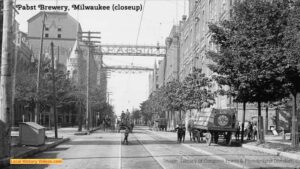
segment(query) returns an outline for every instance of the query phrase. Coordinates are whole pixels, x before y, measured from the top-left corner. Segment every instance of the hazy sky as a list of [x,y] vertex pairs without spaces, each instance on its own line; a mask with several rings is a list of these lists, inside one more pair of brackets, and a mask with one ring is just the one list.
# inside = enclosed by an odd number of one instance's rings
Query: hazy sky
[[[40,11],[38,7],[39,4],[48,5],[64,5],[69,6],[69,14],[81,23],[82,31],[101,31],[102,44],[124,44],[155,45],[159,42],[160,44],[164,45],[165,38],[169,35],[173,24],[177,23],[181,18],[182,15],[188,11],[183,9],[188,7],[188,0],[146,0],[144,6],[144,0],[124,0],[120,1],[114,0],[17,0],[15,4],[28,5],[36,5],[36,10],[18,10],[19,13],[16,18],[20,25],[20,29],[25,32],[27,32],[27,20]],[[111,94],[110,98],[117,114],[120,114],[122,110],[138,108],[141,102],[147,99],[148,95],[148,88],[149,84],[148,80],[149,72],[131,74],[129,73],[124,73],[112,72],[110,77],[108,80],[108,90]],[[132,63],[137,66],[153,67],[155,60],[159,60],[160,58],[133,56],[104,56],[104,63],[107,65],[129,65]],[[100,4],[110,6],[115,5],[128,5],[138,6],[142,4],[144,12],[139,35],[138,34],[140,19],[142,15],[142,11],[100,11],[86,10],[82,11],[74,10],[70,7],[74,4],[96,5]]]

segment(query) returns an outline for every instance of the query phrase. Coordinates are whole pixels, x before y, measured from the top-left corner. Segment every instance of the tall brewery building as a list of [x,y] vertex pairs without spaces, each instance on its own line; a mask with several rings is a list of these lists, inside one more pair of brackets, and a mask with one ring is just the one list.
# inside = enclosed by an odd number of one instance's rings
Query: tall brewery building
[[[45,25],[43,35],[43,57],[50,57],[51,52],[50,45],[52,41],[54,44],[54,55],[57,63],[63,64],[63,71],[68,74],[74,85],[83,86],[87,84],[87,66],[87,60],[89,55],[87,46],[82,42],[78,33],[83,31],[82,30],[80,23],[66,12],[39,12],[28,20],[28,35],[27,37],[33,51],[35,58],[37,58],[40,54],[41,40],[44,17],[45,19]],[[100,87],[103,92],[103,99],[106,100],[107,82],[105,69],[101,69],[102,59],[102,55],[96,52],[92,52],[90,56],[90,85],[92,88],[97,86]],[[76,112],[59,112],[58,119],[58,123],[65,124],[73,123],[79,121]]]

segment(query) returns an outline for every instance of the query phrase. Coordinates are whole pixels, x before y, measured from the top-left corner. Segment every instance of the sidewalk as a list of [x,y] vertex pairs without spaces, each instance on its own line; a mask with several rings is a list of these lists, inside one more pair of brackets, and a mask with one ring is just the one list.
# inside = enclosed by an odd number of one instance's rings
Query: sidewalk
[[74,137],[74,133],[78,131],[76,127],[69,127],[67,128],[62,128],[58,129],[58,139],[54,139],[55,134],[54,130],[50,130],[46,131],[47,140],[46,138],[45,143],[46,144],[39,146],[25,146],[19,145],[19,132],[17,131],[12,131],[11,136],[12,136],[11,145],[11,157],[9,158],[1,159],[0,160],[0,167],[9,165],[9,163],[10,158],[19,158],[23,158],[31,156],[40,152],[45,151],[58,145],[62,143],[70,140],[70,138]]
[[282,139],[282,136],[266,135],[265,136],[265,143],[261,144],[258,145],[257,143],[253,141],[251,142],[246,142],[246,143],[242,145],[242,147],[253,150],[258,151],[264,152],[270,154],[284,157],[299,160],[300,158],[300,147],[299,147],[296,149],[291,148],[291,141],[287,139],[285,140]]
[[[274,155],[297,160],[300,160],[300,148],[299,148],[295,150],[290,147],[291,143],[290,140],[282,140],[282,136],[265,135],[265,143],[263,144],[257,145],[256,141],[247,142],[241,145],[241,147],[256,151],[262,152]],[[177,135],[175,132],[155,131],[150,131],[156,133],[162,136],[163,137],[167,137],[173,139],[171,140],[176,140]],[[189,135],[187,131],[186,136],[186,140],[189,141]]]

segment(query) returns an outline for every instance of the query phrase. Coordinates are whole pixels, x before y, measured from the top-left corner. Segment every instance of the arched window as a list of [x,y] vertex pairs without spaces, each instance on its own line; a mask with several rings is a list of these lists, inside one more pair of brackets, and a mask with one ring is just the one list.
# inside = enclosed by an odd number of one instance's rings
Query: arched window
[[72,78],[75,79],[73,80],[77,82],[78,80],[78,71],[77,70],[73,70],[73,74],[72,72],[73,76]]

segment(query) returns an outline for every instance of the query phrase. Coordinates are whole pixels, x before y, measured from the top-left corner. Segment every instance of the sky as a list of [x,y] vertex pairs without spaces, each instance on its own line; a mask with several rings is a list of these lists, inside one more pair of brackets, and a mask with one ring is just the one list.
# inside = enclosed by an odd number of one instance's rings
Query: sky
[[[157,43],[164,46],[165,39],[169,34],[173,25],[177,23],[181,19],[182,15],[187,13],[188,5],[188,0],[124,0],[120,1],[114,0],[16,0],[16,5],[29,6],[36,5],[36,10],[18,10],[19,14],[15,18],[20,24],[20,30],[27,33],[27,20],[40,11],[37,5],[65,5],[69,7],[68,13],[73,17],[80,22],[83,31],[94,31],[101,32],[101,44],[119,44],[142,45],[157,45]],[[108,81],[108,92],[110,92],[110,102],[114,107],[115,113],[120,115],[122,110],[129,109],[130,112],[133,108],[139,108],[140,103],[147,99],[149,94],[149,79],[148,81],[149,72],[138,73],[120,72],[111,72]],[[162,58],[134,56],[104,56],[103,60],[106,65],[131,65],[149,67],[153,67],[154,63]],[[110,6],[119,4],[123,6],[138,6],[142,5],[142,11],[114,11],[110,10],[106,11],[84,10],[79,11],[72,8],[72,4],[99,5],[97,4]]]

